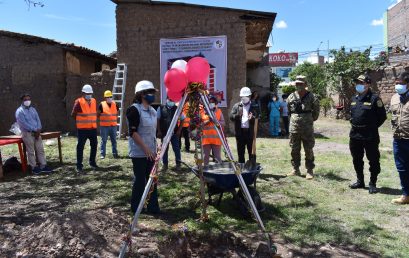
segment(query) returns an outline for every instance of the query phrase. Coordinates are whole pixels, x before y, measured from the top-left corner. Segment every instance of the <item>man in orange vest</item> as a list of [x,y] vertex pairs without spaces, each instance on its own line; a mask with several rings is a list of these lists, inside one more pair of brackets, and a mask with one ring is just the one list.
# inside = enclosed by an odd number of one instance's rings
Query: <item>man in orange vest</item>
[[[203,130],[202,141],[204,157],[204,164],[205,166],[209,164],[209,157],[211,152],[213,152],[214,157],[217,162],[220,163],[222,162],[221,155],[221,148],[222,144],[221,140],[218,135],[214,123],[210,119],[208,115],[202,109],[202,115],[201,117],[204,124]],[[219,122],[222,127],[226,124],[221,110],[217,107],[218,99],[214,96],[210,95],[209,98],[210,105],[210,109],[214,112],[216,118]]]
[[183,149],[181,148],[182,144],[182,137],[184,138],[185,146],[185,150],[186,152],[190,152],[190,145],[189,130],[188,130],[190,122],[190,118],[188,117],[187,116],[189,105],[187,102],[183,108],[183,113],[182,113],[185,118],[182,123],[182,128],[181,135],[179,143],[180,149]]
[[104,94],[105,101],[101,102],[98,108],[98,114],[100,130],[100,134],[102,139],[101,142],[101,150],[100,148],[101,155],[100,159],[104,159],[106,154],[106,144],[109,136],[111,141],[113,157],[118,159],[117,144],[116,140],[117,124],[117,120],[119,108],[113,100],[112,97],[113,96],[111,91],[107,90]]
[[83,151],[86,142],[89,138],[91,150],[89,159],[89,163],[92,169],[96,170],[98,167],[96,163],[97,144],[97,109],[96,100],[92,98],[93,90],[91,85],[85,84],[82,89],[82,96],[75,101],[71,116],[76,119],[77,134],[78,138],[77,147],[77,157],[76,172],[80,174],[83,172]]

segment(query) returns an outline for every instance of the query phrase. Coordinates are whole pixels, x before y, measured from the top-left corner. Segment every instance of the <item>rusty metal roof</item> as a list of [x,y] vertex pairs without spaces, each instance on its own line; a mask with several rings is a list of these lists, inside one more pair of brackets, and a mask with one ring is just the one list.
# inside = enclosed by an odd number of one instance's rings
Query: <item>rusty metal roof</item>
[[50,39],[40,37],[31,35],[1,30],[0,31],[0,37],[7,37],[17,39],[29,43],[42,43],[52,45],[56,45],[68,51],[74,52],[82,55],[95,58],[100,59],[107,62],[116,63],[116,59],[105,55],[96,51],[83,47],[75,45],[71,43],[63,43]]

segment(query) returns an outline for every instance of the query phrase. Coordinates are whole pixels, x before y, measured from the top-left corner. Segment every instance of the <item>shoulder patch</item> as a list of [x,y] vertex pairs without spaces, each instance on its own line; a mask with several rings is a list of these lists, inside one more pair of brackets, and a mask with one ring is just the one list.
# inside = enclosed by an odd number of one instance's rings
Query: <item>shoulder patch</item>
[[381,99],[378,99],[377,101],[377,105],[379,108],[383,107],[383,103]]

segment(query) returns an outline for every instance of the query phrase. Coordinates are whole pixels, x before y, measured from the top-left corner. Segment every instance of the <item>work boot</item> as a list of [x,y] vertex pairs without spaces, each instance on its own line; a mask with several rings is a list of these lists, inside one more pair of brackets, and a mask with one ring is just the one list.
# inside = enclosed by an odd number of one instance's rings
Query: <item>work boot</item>
[[369,194],[373,194],[378,193],[378,188],[377,190],[376,184],[372,183],[370,183],[369,186]]
[[366,188],[365,187],[365,186],[364,182],[358,180],[358,181],[348,186],[352,189]]
[[114,159],[118,159],[119,157],[119,155],[117,154],[113,154]]
[[409,196],[402,195],[400,198],[394,199],[391,201],[391,203],[396,204],[402,205],[405,204],[409,204]]
[[292,172],[287,174],[286,176],[301,176],[301,174],[299,168],[293,168]]
[[175,169],[176,171],[180,171],[181,169],[181,164],[179,163],[177,163]]
[[313,170],[312,169],[308,169],[307,171],[306,178],[308,180],[312,180],[314,177]]

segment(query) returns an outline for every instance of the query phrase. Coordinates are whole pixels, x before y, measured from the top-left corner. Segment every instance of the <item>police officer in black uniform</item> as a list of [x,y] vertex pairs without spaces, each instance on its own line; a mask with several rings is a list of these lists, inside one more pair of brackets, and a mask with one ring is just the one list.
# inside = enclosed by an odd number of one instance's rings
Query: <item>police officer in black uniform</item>
[[357,181],[349,186],[352,189],[365,188],[364,177],[364,160],[363,162],[364,152],[369,162],[370,179],[369,188],[369,193],[372,194],[377,192],[376,184],[378,175],[381,171],[380,164],[380,158],[379,145],[380,141],[378,129],[384,122],[386,119],[386,111],[383,103],[379,96],[373,93],[370,88],[371,80],[369,76],[365,75],[361,75],[355,80],[357,95],[351,98],[351,120],[350,120],[352,127],[350,133],[350,151],[353,159],[353,163],[357,177]]

